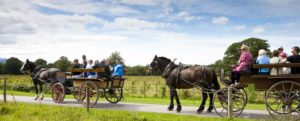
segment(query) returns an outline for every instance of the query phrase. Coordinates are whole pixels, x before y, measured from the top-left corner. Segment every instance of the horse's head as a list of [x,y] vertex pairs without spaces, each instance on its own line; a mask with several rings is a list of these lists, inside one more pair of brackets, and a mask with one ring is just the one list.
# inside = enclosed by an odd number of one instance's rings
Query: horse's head
[[34,68],[35,70],[36,65],[32,62],[30,62],[27,58],[24,64],[23,64],[20,70],[22,73],[29,74],[32,72],[33,72]]
[[155,56],[151,63],[150,62],[150,66],[148,72],[152,73],[157,72],[163,72],[166,67],[171,61],[170,59],[163,57],[157,57],[157,55],[155,55]]

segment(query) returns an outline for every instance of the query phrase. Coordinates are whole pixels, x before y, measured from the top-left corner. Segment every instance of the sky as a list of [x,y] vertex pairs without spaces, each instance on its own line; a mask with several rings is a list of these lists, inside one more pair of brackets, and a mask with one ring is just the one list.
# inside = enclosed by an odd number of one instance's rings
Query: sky
[[222,59],[227,48],[230,44],[252,37],[268,40],[271,50],[283,46],[286,52],[290,54],[290,48],[300,43],[300,0],[49,0],[0,0],[0,58],[16,57],[24,61],[26,59],[35,60],[39,58],[46,59],[49,63],[58,60],[60,56],[65,56],[72,60],[77,58],[80,59],[82,54],[86,54],[88,59],[96,59],[101,60],[108,57],[113,52],[118,51],[124,59],[126,65],[145,65],[150,63],[155,55],[168,57],[169,59],[177,58],[177,62],[206,65],[214,63],[217,59]]

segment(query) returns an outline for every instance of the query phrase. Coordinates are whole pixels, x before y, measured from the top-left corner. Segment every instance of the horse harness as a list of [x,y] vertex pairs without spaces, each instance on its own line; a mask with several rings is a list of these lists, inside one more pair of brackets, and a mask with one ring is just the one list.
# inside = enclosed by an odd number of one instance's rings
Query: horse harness
[[[36,67],[31,74],[32,79],[34,79],[35,81],[35,79],[39,80],[44,83],[47,83],[47,80],[42,80],[44,79],[39,78],[39,75],[44,71],[48,71],[48,70],[44,68]],[[48,74],[47,76],[49,76]]]
[[172,76],[175,76],[176,78],[175,86],[178,86],[180,84],[180,80],[181,80],[189,84],[190,84],[199,89],[201,89],[208,92],[212,91],[209,89],[211,88],[207,81],[202,80],[206,78],[205,67],[206,66],[201,66],[201,73],[199,77],[197,78],[196,82],[192,83],[182,78],[181,79],[181,75],[180,72],[186,69],[191,68],[198,66],[200,65],[189,65],[185,66],[185,65],[181,63],[180,62],[178,66],[174,64],[175,59],[174,61],[172,61],[168,64],[163,72],[163,78],[168,78],[169,75],[172,75],[171,73],[177,66],[178,71],[175,73],[177,74]]

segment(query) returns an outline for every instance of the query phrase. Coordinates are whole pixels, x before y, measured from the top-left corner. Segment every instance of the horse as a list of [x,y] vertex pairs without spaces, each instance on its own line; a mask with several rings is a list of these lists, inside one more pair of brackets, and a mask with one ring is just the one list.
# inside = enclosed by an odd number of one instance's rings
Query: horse
[[[35,91],[36,95],[34,99],[35,100],[40,99],[38,100],[43,100],[44,96],[43,84],[47,83],[54,84],[56,82],[57,82],[56,76],[56,72],[57,72],[60,70],[56,68],[42,68],[38,67],[35,63],[32,62],[27,59],[25,63],[22,66],[20,70],[23,73],[30,75],[33,81]],[[38,84],[40,87],[41,96],[39,98],[38,92],[39,92],[38,88]]]
[[198,113],[202,113],[205,107],[205,103],[207,99],[208,95],[209,95],[210,100],[210,104],[207,110],[208,113],[212,112],[213,108],[214,108],[213,103],[213,94],[214,90],[218,90],[220,89],[220,85],[217,79],[217,76],[215,72],[212,68],[204,66],[196,65],[187,65],[181,64],[177,65],[172,61],[169,59],[165,57],[157,57],[157,55],[156,54],[150,65],[149,71],[153,73],[156,72],[160,72],[170,90],[170,103],[168,107],[169,111],[173,110],[174,106],[173,100],[175,98],[177,105],[176,111],[179,112],[182,110],[181,104],[176,89],[189,89],[195,87],[202,89],[202,94],[203,98],[199,108],[197,110]]

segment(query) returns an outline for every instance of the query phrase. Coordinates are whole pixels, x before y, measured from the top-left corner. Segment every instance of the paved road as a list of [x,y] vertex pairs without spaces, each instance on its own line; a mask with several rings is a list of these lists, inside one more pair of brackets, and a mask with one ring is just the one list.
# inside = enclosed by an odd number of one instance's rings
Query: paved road
[[[194,115],[199,116],[216,117],[220,117],[215,113],[208,113],[204,112],[200,114],[197,114],[196,111],[198,107],[187,106],[183,106],[182,109],[183,109],[179,114],[175,111],[167,111],[167,105],[147,104],[126,103],[121,102],[117,104],[111,104],[105,101],[101,100],[99,101],[95,108],[100,109],[124,110],[128,111],[132,111],[137,112],[135,111],[144,112],[150,112],[163,113],[167,113],[183,115]],[[8,101],[12,101],[14,100],[18,102],[31,103],[37,103],[53,105],[70,106],[78,106],[82,107],[82,105],[78,102],[72,99],[65,99],[65,101],[61,104],[54,103],[51,98],[45,98],[45,99],[41,101],[33,100],[33,97],[23,96],[14,96],[14,99],[12,96],[8,96],[7,99]],[[268,114],[266,111],[256,110],[245,110],[240,117],[245,118],[251,118],[262,119],[269,118]],[[0,100],[3,100],[3,96],[0,96]]]

